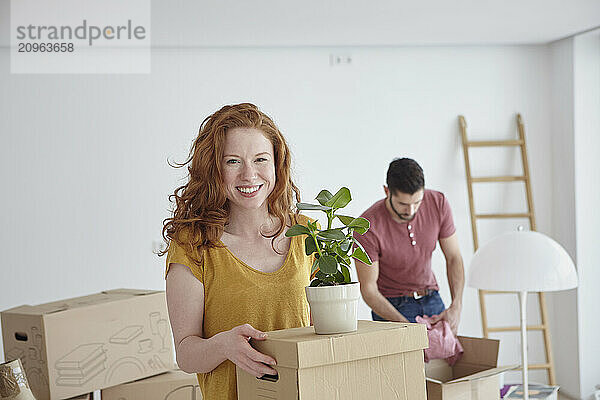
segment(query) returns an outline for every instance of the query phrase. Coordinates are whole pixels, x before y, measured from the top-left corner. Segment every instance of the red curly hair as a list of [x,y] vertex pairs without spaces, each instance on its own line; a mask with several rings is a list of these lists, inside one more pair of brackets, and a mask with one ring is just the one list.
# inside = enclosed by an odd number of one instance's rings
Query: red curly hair
[[[250,103],[243,103],[234,105],[227,105],[205,119],[200,126],[199,133],[192,146],[187,160],[180,164],[176,163],[171,167],[180,168],[188,165],[188,183],[177,188],[168,200],[175,203],[172,217],[163,221],[162,236],[168,245],[173,239],[181,246],[195,263],[201,264],[202,260],[196,257],[193,250],[197,249],[199,255],[204,248],[220,247],[219,240],[229,219],[229,204],[224,192],[222,174],[222,161],[225,137],[230,128],[255,128],[263,132],[273,145],[276,180],[275,186],[267,199],[268,212],[280,221],[278,230],[272,235],[264,236],[273,238],[272,247],[275,239],[285,229],[287,217],[293,213],[293,201],[300,202],[299,190],[291,179],[291,155],[285,139],[271,118],[259,110],[257,106]],[[161,256],[169,250],[164,250],[157,255]]]

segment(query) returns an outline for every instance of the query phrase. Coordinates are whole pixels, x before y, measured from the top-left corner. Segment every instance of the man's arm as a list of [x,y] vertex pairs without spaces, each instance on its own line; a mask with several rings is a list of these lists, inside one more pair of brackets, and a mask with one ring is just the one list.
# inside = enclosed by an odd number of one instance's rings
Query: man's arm
[[365,264],[355,259],[355,264],[360,285],[361,294],[364,300],[371,309],[378,315],[387,320],[397,322],[408,322],[408,320],[382,295],[377,286],[377,281],[379,272],[378,261],[374,261],[371,266]]
[[439,240],[441,248],[446,260],[447,275],[452,301],[451,305],[441,314],[432,320],[433,323],[440,319],[445,319],[449,322],[453,332],[457,333],[462,307],[462,299],[465,279],[464,274],[463,260],[461,255],[456,234],[450,236]]

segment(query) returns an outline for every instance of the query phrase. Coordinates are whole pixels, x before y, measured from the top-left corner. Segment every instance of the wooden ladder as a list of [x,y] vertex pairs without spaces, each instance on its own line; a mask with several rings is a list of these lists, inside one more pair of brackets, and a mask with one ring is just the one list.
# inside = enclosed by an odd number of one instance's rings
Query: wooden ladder
[[[520,114],[516,115],[519,139],[513,140],[485,141],[469,141],[467,137],[467,125],[465,119],[461,114],[458,118],[461,131],[469,200],[474,250],[477,251],[478,245],[477,219],[525,218],[529,219],[530,230],[535,231],[536,227],[531,187],[523,120]],[[505,213],[479,214],[475,212],[473,193],[473,183],[488,182],[495,182],[500,183],[522,181],[525,187],[528,209],[527,213]],[[476,147],[516,147],[520,147],[523,171],[523,175],[515,176],[472,177],[469,158],[469,148]],[[541,325],[527,325],[527,331],[542,331],[544,339],[546,362],[538,364],[530,364],[528,369],[547,369],[549,385],[555,385],[555,375],[545,297],[543,292],[538,292],[538,298],[540,307]],[[482,325],[484,337],[488,338],[489,334],[495,332],[520,332],[520,326],[497,327],[489,327],[486,313],[485,294],[504,294],[512,292],[479,290],[479,296]]]

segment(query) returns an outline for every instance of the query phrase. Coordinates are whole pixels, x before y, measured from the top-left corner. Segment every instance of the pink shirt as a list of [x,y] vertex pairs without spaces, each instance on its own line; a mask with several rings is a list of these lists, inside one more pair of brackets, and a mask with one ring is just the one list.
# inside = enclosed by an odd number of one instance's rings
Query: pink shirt
[[430,316],[416,316],[416,322],[426,324],[429,343],[429,347],[424,350],[424,360],[426,363],[434,359],[445,359],[450,366],[453,366],[462,356],[464,349],[456,336],[452,333],[450,325],[447,320],[440,320],[432,325]]
[[433,272],[431,268],[431,259],[438,240],[451,236],[455,231],[451,210],[448,201],[441,192],[426,189],[421,205],[412,221],[401,223],[393,220],[385,205],[385,199],[378,201],[361,215],[370,221],[370,230],[364,235],[354,234],[355,238],[359,241],[372,260],[379,262],[378,288],[385,297],[396,297],[406,295],[416,290],[425,289],[439,289]]

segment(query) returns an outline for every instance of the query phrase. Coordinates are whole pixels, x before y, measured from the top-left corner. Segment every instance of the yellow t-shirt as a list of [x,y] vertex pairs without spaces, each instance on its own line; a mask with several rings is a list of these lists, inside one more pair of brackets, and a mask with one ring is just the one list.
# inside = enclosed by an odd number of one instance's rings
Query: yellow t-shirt
[[[261,331],[267,331],[306,326],[310,323],[309,308],[304,289],[309,284],[310,270],[315,256],[305,256],[304,235],[292,237],[288,254],[281,268],[271,273],[257,271],[240,260],[226,247],[206,249],[202,251],[202,265],[198,266],[186,255],[185,250],[174,241],[170,243],[166,264],[167,274],[170,263],[178,263],[188,266],[196,278],[204,284],[204,305],[203,338],[210,338],[216,334],[246,323]],[[199,385],[205,400],[237,400],[235,365],[229,359],[210,372],[197,374]],[[300,215],[293,215],[291,221],[305,225],[309,217]]]

